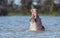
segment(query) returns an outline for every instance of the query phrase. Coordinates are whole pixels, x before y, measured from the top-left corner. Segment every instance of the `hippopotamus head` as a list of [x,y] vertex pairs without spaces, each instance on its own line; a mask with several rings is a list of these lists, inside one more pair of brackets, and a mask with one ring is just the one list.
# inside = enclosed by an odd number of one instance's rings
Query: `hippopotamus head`
[[31,9],[32,17],[32,18],[36,18],[37,14],[37,9]]

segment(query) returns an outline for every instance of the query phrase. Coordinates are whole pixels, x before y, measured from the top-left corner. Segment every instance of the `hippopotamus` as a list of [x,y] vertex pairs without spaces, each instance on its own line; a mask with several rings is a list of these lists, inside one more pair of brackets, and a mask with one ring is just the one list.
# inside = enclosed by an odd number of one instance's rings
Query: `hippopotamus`
[[31,15],[30,22],[30,29],[28,30],[33,31],[44,31],[45,29],[43,25],[42,26],[41,17],[40,19],[37,11],[37,9],[33,8],[32,10],[31,8],[32,17]]

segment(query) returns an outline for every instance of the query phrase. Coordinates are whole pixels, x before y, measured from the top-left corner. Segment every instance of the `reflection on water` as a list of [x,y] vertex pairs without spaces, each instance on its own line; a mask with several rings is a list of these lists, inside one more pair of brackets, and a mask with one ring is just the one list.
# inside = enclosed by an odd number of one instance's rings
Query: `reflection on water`
[[4,16],[6,17],[1,16],[0,19],[0,38],[60,38],[60,17],[54,17],[50,16],[52,17],[48,16],[40,16],[40,17],[42,21],[43,26],[45,27],[46,31],[42,32],[31,32],[27,29],[29,29],[29,18],[31,17],[27,16]]

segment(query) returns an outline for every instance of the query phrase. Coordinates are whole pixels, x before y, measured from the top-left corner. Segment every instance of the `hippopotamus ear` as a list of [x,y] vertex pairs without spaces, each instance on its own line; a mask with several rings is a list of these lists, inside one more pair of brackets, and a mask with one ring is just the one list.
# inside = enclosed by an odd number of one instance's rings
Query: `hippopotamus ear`
[[29,11],[32,12],[34,10],[32,9]]

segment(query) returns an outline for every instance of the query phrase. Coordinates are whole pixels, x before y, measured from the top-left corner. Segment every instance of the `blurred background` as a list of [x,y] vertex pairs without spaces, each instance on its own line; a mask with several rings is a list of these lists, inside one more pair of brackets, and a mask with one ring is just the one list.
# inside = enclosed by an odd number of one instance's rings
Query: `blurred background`
[[39,16],[40,15],[52,15],[56,16],[60,15],[60,0],[0,0],[0,16],[4,16],[9,15],[7,16],[12,15],[30,15],[31,13],[30,14],[31,6],[32,5],[37,9],[38,9]]

